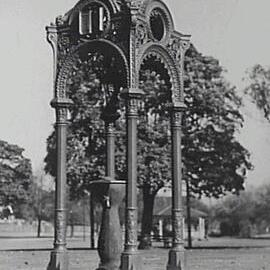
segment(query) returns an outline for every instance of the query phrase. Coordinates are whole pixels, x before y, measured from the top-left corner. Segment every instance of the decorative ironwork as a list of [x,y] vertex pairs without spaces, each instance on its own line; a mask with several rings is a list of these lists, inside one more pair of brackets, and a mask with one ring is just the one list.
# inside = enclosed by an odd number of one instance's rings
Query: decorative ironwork
[[57,108],[56,111],[56,123],[59,124],[66,124],[67,122],[67,112],[68,112],[67,108]]
[[137,243],[137,208],[127,208],[126,211],[126,220],[127,218],[126,225],[126,242],[125,240],[126,249],[130,250],[131,249],[136,249]]
[[174,243],[173,241],[174,246],[184,245],[183,234],[183,210],[181,209],[174,209],[172,213],[173,229],[174,236],[173,239]]
[[56,233],[55,240],[55,244],[57,248],[60,245],[66,245],[66,209],[58,209],[56,210],[55,223],[55,235]]
[[172,120],[171,120],[173,128],[174,127],[181,127],[182,123],[182,112],[176,112],[178,111],[174,112],[176,111],[172,112]]
[[159,45],[149,43],[148,48],[144,51],[142,56],[141,57],[140,67],[142,65],[144,61],[151,57],[154,57],[159,61],[164,64],[164,66],[168,73],[172,86],[172,101],[175,102],[179,102],[182,100],[181,81],[181,73],[179,72],[179,68],[174,59],[171,55],[169,51],[161,45],[157,44]]
[[[127,205],[126,218],[126,236],[124,256],[125,263],[121,264],[126,268],[120,270],[137,269],[135,257],[137,241],[137,208],[136,204],[137,156],[136,142],[137,138],[137,128],[138,106],[143,93],[139,89],[139,71],[143,64],[150,59],[154,59],[163,65],[167,75],[172,94],[171,122],[175,132],[173,138],[175,144],[181,144],[181,121],[184,108],[183,102],[184,98],[184,83],[183,78],[184,56],[189,44],[189,37],[175,31],[171,14],[167,7],[162,0],[80,0],[66,15],[57,17],[54,24],[47,27],[47,38],[53,49],[54,55],[54,101],[52,105],[56,110],[56,125],[62,133],[61,140],[65,140],[68,108],[70,104],[67,91],[68,81],[74,66],[80,57],[80,53],[86,48],[100,52],[110,49],[121,59],[126,73],[126,90],[122,95],[126,100],[126,115],[128,123],[128,140],[129,145],[127,165],[128,169],[128,179],[127,198],[132,198]],[[176,204],[173,212],[174,242],[182,246],[182,210]],[[62,210],[56,213],[56,243],[65,237],[66,231],[65,214]],[[57,167],[61,166],[61,183],[65,182],[65,148],[65,142],[59,149],[59,163]],[[178,164],[181,156],[181,147],[179,146],[178,152],[174,152],[174,165],[178,170],[173,179],[174,183],[181,181],[181,164]],[[112,106],[104,116],[106,124],[114,123],[118,116]],[[170,260],[170,269],[177,269],[177,262]],[[107,125],[107,137],[112,131],[111,125]],[[181,194],[175,192],[173,196],[178,196],[181,200]]]
[[153,36],[157,41],[161,41],[165,35],[166,29],[164,22],[162,11],[160,9],[154,8],[156,9],[153,9],[150,15],[150,26],[151,32]]
[[137,26],[136,33],[137,40],[136,45],[136,47],[138,47],[146,43],[147,43],[148,39],[148,34],[146,26],[142,24],[138,24]]
[[181,58],[181,43],[179,39],[171,38],[167,45],[168,48],[176,61],[179,62]]

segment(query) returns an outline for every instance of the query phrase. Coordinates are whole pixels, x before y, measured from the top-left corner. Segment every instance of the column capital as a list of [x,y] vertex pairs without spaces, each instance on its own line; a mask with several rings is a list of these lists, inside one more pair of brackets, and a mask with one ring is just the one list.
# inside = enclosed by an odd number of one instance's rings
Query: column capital
[[50,104],[53,108],[57,109],[64,108],[68,108],[72,106],[73,105],[73,101],[71,99],[65,98],[59,98],[57,97],[52,100]]
[[171,114],[171,126],[174,128],[181,128],[182,124],[182,120],[183,112],[185,112],[187,108],[184,102],[174,102],[176,103],[172,103],[170,107],[169,105],[169,110]]
[[184,102],[171,102],[173,103],[168,103],[166,106],[169,111],[174,112],[185,112],[187,109],[187,107]]
[[125,99],[138,99],[138,100],[142,98],[144,96],[144,92],[142,90],[135,88],[126,88],[128,89],[124,89],[121,93],[121,96]]
[[68,123],[68,119],[67,121],[68,115],[68,108],[73,104],[72,100],[65,98],[56,98],[51,101],[51,105],[56,111],[56,125],[67,125]]

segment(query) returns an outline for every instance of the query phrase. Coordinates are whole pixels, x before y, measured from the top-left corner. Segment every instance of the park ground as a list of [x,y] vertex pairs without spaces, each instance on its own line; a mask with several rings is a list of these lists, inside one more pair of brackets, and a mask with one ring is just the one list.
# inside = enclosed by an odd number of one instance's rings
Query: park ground
[[[243,239],[221,238],[211,238],[207,240],[194,243],[194,249],[187,250],[187,270],[270,270],[270,239]],[[49,260],[50,250],[52,246],[53,237],[43,237],[38,239],[31,236],[22,236],[12,237],[9,235],[0,235],[0,270],[45,270]],[[97,250],[89,250],[89,240],[87,237],[84,242],[82,237],[76,237],[68,240],[70,264],[70,270],[93,270],[97,268],[98,264],[98,259]],[[157,270],[166,269],[166,264],[169,250],[162,247],[161,243],[155,243],[151,250],[144,251],[140,251],[144,270]]]

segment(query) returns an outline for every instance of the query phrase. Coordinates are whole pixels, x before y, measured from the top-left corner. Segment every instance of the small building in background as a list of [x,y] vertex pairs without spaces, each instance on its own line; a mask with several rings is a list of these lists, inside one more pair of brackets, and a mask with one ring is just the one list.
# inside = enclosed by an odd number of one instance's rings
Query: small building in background
[[[172,229],[171,216],[172,209],[171,198],[168,196],[163,196],[160,195],[156,197],[155,202],[153,214],[154,218],[153,227],[154,236],[157,240],[162,239],[165,237],[170,237],[172,233]],[[206,212],[191,207],[191,231],[193,239],[204,240],[207,236],[207,227],[206,227],[208,215]],[[184,214],[183,221],[185,225],[183,230],[183,234],[185,239],[187,238],[187,229],[186,216],[187,216],[186,212],[186,208],[184,205]],[[169,195],[169,192],[164,192]]]

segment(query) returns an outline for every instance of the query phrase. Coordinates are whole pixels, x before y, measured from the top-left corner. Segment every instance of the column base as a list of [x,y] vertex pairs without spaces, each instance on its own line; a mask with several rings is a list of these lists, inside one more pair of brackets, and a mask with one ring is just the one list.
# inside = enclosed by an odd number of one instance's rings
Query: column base
[[96,270],[119,270],[119,264],[121,263],[110,263],[108,264],[103,264],[99,266]]
[[167,270],[186,270],[186,261],[185,250],[175,250],[173,249],[169,251],[169,258],[167,266]]
[[64,251],[54,251],[56,250],[52,251],[50,257],[50,261],[47,267],[47,270],[68,270],[68,254],[66,250]]
[[141,258],[138,253],[139,252],[123,252],[121,258],[121,263],[120,270],[141,270],[142,268],[142,263]]

